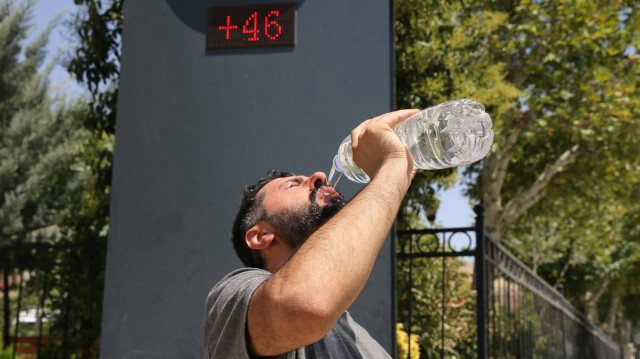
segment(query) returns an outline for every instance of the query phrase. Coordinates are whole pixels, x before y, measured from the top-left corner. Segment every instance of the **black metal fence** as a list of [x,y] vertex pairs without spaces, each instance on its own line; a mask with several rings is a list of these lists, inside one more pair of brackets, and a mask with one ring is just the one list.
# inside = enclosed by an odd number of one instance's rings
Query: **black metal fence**
[[0,269],[3,275],[0,279],[2,303],[2,349],[11,348],[13,358],[97,358],[97,354],[100,329],[102,293],[103,289],[106,246],[104,242],[90,242],[67,244],[23,243],[0,247]]
[[[409,261],[404,263],[408,278],[402,278],[402,283],[407,285],[410,295],[404,300],[399,300],[399,317],[409,335],[416,333],[414,321],[421,316],[434,314],[416,312],[414,308],[415,274],[416,270],[414,261],[435,258],[441,260],[440,309],[439,318],[440,328],[438,348],[439,357],[443,358],[452,345],[446,345],[446,327],[452,326],[446,315],[452,311],[446,292],[453,290],[448,285],[447,258],[468,257],[474,259],[472,299],[475,303],[474,318],[469,323],[475,322],[476,335],[472,353],[467,355],[480,358],[620,358],[620,348],[596,326],[588,321],[585,316],[574,308],[562,295],[534,273],[507,250],[488,236],[484,229],[482,206],[476,206],[476,227],[398,231],[397,261]],[[409,345],[407,358],[412,358],[411,350],[416,350]]]

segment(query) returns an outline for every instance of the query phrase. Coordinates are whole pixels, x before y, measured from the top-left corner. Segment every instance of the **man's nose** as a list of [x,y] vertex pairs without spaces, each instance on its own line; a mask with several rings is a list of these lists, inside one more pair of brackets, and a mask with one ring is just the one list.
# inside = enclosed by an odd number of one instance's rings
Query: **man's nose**
[[310,190],[315,190],[313,189],[318,188],[327,184],[327,178],[325,173],[323,172],[316,172],[309,177],[308,185]]

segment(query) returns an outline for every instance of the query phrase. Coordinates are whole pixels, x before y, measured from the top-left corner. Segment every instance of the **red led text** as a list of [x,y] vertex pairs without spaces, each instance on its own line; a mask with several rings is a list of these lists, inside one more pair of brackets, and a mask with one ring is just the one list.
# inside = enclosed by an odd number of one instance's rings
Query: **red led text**
[[278,4],[265,4],[230,6],[220,6],[208,8],[207,39],[207,49],[211,50],[231,48],[262,47],[295,46],[296,18],[296,3],[280,3]]
[[[278,23],[276,19],[281,13],[277,10],[271,10],[264,18],[264,31],[263,36],[270,40],[275,40],[282,34],[282,26]],[[253,12],[245,21],[242,27],[242,34],[246,34],[245,40],[253,42],[262,39],[259,37],[260,31],[258,24],[258,12]],[[234,30],[239,27],[236,25],[231,25],[231,16],[227,15],[226,20],[227,18],[226,24],[218,27],[219,30],[225,31],[225,37],[228,41],[230,38],[230,30]]]

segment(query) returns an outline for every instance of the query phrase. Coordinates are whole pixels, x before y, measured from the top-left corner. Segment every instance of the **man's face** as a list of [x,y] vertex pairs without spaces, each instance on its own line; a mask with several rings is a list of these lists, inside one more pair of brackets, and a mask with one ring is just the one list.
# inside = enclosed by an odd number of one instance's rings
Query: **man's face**
[[268,222],[273,226],[277,234],[294,249],[301,245],[312,233],[342,208],[345,204],[344,197],[332,187],[327,185],[326,175],[321,172],[317,172],[310,176],[295,176],[278,178],[271,181],[259,192],[264,194],[263,205]]

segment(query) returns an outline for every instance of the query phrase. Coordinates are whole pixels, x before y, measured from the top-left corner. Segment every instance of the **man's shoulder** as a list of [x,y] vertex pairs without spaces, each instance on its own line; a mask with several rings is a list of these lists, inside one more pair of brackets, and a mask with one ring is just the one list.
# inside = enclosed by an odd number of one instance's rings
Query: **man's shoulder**
[[227,285],[229,283],[242,282],[247,280],[258,279],[268,279],[272,274],[265,270],[257,268],[249,267],[242,267],[234,270],[230,272],[221,279],[214,287],[214,289],[219,286],[223,285]]
[[255,268],[241,268],[228,273],[212,288],[207,297],[206,304],[204,336],[205,340],[205,357],[218,358],[249,358],[245,335],[246,317],[253,292],[265,281],[271,276],[270,272]]
[[264,269],[254,268],[247,267],[234,270],[226,275],[212,287],[208,295],[207,302],[210,302],[221,297],[228,298],[240,294],[249,294],[245,292],[252,292],[263,282],[270,278],[272,274]]

